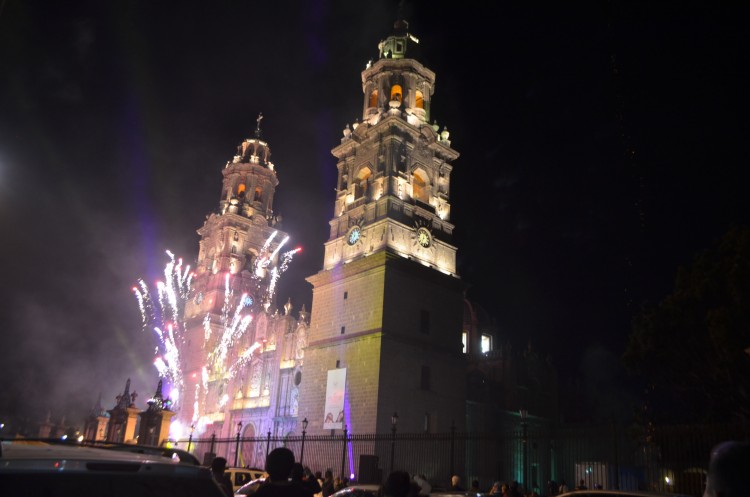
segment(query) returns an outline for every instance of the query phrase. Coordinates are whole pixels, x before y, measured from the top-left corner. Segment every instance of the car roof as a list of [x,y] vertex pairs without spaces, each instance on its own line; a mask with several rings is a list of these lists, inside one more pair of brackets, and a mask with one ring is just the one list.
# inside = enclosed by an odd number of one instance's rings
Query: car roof
[[677,494],[661,493],[641,491],[615,490],[593,489],[589,490],[581,490],[571,491],[561,494],[559,494],[555,497],[580,497],[593,496],[604,497],[608,496],[627,497],[677,497]]
[[53,444],[36,441],[13,440],[0,442],[0,471],[86,471],[98,463],[97,471],[120,471],[127,466],[132,471],[145,471],[190,474],[190,469],[196,472],[208,469],[191,465],[181,464],[176,460],[156,454],[111,450],[74,444]]
[[132,461],[151,461],[164,463],[172,460],[161,455],[131,452],[127,451],[113,451],[100,448],[67,444],[52,444],[43,442],[19,440],[15,441],[2,441],[0,448],[0,458],[4,460],[13,459],[38,459],[61,458],[79,460],[87,459],[94,460],[98,459]]
[[380,485],[376,484],[351,484],[335,492],[337,494],[343,494],[359,490],[376,491],[380,489]]
[[95,443],[90,446],[111,450],[145,454],[160,455],[169,458],[175,459],[180,462],[196,465],[201,465],[197,457],[185,450],[171,447],[162,447],[127,444],[105,444]]
[[255,477],[255,478],[266,477],[269,475],[265,470],[261,469],[253,468],[228,467],[227,467],[224,472],[233,473],[246,473],[251,475]]
[[266,477],[260,477],[244,484],[238,489],[235,492],[235,494],[242,494],[249,489],[255,486],[257,486],[265,482]]

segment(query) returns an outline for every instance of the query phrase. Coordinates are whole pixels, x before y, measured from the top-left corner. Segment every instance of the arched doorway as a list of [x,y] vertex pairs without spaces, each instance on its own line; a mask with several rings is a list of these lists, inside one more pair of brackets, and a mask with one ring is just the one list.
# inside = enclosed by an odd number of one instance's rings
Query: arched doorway
[[255,441],[250,439],[254,439],[255,435],[255,428],[253,424],[249,423],[245,426],[241,436],[243,440],[240,452],[240,460],[238,464],[242,466],[259,467],[254,459],[255,455]]

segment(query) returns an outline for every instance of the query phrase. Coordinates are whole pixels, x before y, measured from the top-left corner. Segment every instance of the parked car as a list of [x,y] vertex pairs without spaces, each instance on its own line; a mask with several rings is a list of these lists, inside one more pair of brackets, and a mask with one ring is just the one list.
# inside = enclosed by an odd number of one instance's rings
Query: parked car
[[260,477],[262,478],[255,479],[243,485],[238,489],[235,490],[235,495],[251,495],[255,493],[260,486],[260,485],[264,483],[267,477]]
[[225,471],[225,474],[229,475],[233,485],[233,489],[235,492],[244,485],[250,482],[258,479],[267,477],[267,473],[263,470],[255,468],[227,467]]
[[148,446],[133,444],[120,444],[99,442],[89,443],[84,442],[85,445],[113,450],[118,450],[144,454],[161,455],[176,460],[176,461],[196,465],[201,465],[197,457],[183,449],[164,447]]
[[208,468],[180,463],[170,458],[154,454],[145,454],[83,446],[76,444],[52,444],[39,441],[12,440],[0,442],[0,488],[3,495],[74,497],[85,495],[89,497],[122,497],[136,495],[143,497],[224,497],[221,490],[213,479]]
[[380,488],[380,485],[374,484],[353,484],[334,493],[331,497],[378,497]]
[[490,494],[485,492],[466,491],[462,491],[442,490],[438,489],[430,492],[430,497],[489,497]]
[[677,494],[665,493],[618,490],[600,490],[577,490],[559,494],[555,497],[688,497]]

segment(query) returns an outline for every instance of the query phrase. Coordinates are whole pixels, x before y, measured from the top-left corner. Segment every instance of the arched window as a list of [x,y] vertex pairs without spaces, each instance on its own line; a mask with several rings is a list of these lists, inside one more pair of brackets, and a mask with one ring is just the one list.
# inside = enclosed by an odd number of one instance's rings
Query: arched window
[[261,201],[262,197],[262,190],[260,187],[256,187],[254,195],[254,201],[258,202]]
[[419,200],[426,203],[429,201],[429,193],[427,188],[427,184],[426,180],[421,171],[416,171],[413,176],[412,185],[412,195],[414,199]]
[[416,96],[415,107],[420,109],[424,109],[424,100],[422,92],[417,90],[416,92]]
[[391,92],[390,99],[392,101],[396,101],[401,102],[402,100],[402,89],[400,85],[395,85],[391,88]]
[[369,102],[368,106],[369,108],[373,108],[378,107],[378,91],[377,89],[372,91],[369,98]]
[[244,183],[241,183],[238,187],[237,192],[237,196],[239,197],[243,197],[245,196],[246,186]]

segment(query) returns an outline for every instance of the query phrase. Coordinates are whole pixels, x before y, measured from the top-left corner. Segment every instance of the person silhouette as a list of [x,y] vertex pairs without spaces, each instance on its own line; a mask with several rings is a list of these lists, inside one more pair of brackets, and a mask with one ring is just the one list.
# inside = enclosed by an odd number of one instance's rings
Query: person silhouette
[[750,495],[750,479],[747,475],[747,471],[750,466],[750,442],[726,441],[715,446],[711,451],[705,489],[703,497],[746,497]]
[[225,472],[227,464],[227,460],[223,457],[215,457],[211,463],[211,473],[214,479],[221,488],[225,495],[229,497],[233,496],[233,485],[229,476]]

